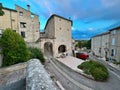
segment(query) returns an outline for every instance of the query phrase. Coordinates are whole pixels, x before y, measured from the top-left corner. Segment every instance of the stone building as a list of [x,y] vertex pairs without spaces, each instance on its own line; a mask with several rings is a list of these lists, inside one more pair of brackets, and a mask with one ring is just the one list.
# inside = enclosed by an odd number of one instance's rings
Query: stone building
[[0,16],[0,35],[2,35],[2,33],[6,28],[10,28],[21,35],[24,39],[26,42],[35,42],[39,39],[40,33],[40,26],[39,19],[38,15],[35,14],[30,11],[30,7],[28,4],[27,7],[29,9],[25,9],[17,5],[15,5],[16,9],[16,10],[11,9],[3,7],[3,10],[5,14],[2,16]]
[[93,37],[92,36],[91,49],[97,56],[99,56],[110,59],[110,60],[115,61],[119,61],[120,63],[120,27],[116,27],[118,28],[114,28],[105,33],[100,34]]
[[[40,26],[39,19],[38,15],[35,14],[30,11],[30,7],[28,4],[27,7],[29,9],[25,9],[17,5],[14,6],[16,6],[16,10],[3,7],[3,9],[1,10],[3,10],[5,14],[2,16],[0,16],[0,36],[1,38],[2,34],[6,28],[10,28],[14,31],[20,34],[24,39],[28,45],[35,42],[39,39],[40,35]],[[0,54],[0,67],[2,63],[2,58],[3,58],[2,54]],[[37,47],[40,47],[39,44],[38,42],[38,44],[34,44],[36,48]],[[0,50],[1,52],[1,47]],[[32,45],[33,47],[33,44]]]
[[6,8],[5,7],[1,10],[3,10],[5,14],[2,16],[0,16],[0,35],[2,35],[2,33],[6,28],[10,28],[15,31],[18,32],[18,22],[17,11],[12,9]]
[[100,34],[93,37],[92,36],[91,45],[92,43],[91,48],[93,52],[94,50],[95,55],[102,57],[107,57],[109,53],[108,54],[109,42],[109,32],[105,32],[105,33]]
[[54,14],[54,15],[51,16],[48,20],[45,27],[44,32],[43,31],[40,35],[40,39],[39,40],[41,44],[41,48],[45,55],[50,55],[56,57],[57,57],[64,53],[64,54],[68,54],[67,55],[72,53],[72,38],[71,33],[72,21],[63,17],[59,16]]
[[45,55],[49,55],[52,56],[57,57],[64,53],[64,54],[68,55],[69,53],[71,56],[72,52],[72,37],[71,35],[72,21],[63,17],[56,15],[55,14],[50,17],[47,22],[43,33],[42,31],[41,34],[39,28],[40,30],[39,16],[35,14],[30,11],[30,7],[31,6],[27,5],[27,9],[25,9],[17,5],[15,5],[16,10],[5,8],[3,8],[3,10],[5,13],[5,15],[1,16],[0,17],[0,24],[1,36],[2,34],[2,30],[5,30],[6,28],[10,28],[17,32],[18,33],[22,36],[29,46],[33,46],[36,47],[41,48]]
[[110,58],[112,59],[120,62],[120,27],[116,27],[118,28],[114,28],[110,30],[110,36],[109,41],[110,43],[109,44]]
[[27,9],[25,9],[17,5],[15,5],[17,11],[18,23],[19,32],[26,42],[36,42],[38,40],[40,33],[40,29],[39,16],[35,14],[30,11],[30,5],[27,5]]

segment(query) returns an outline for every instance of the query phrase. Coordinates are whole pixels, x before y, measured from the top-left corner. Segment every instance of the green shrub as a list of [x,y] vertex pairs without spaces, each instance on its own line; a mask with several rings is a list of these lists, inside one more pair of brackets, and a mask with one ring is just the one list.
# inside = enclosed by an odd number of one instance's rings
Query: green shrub
[[107,80],[107,79],[109,75],[107,68],[102,64],[96,61],[94,61],[90,60],[92,61],[87,61],[82,63],[82,64],[77,67],[81,69],[85,72],[83,73],[85,73],[93,76],[95,80],[102,81]]
[[90,64],[89,61],[85,61],[87,62],[84,62],[77,67],[81,69],[86,69],[90,68]]
[[18,33],[14,32],[10,29],[6,29],[3,33],[3,34],[0,40],[0,44],[2,48],[3,57],[3,61],[2,66],[7,66],[15,64],[22,62],[24,62],[28,60],[30,56],[30,53],[27,48],[26,44],[24,40]]
[[103,69],[101,68],[93,68],[95,69],[91,70],[91,74],[94,78],[95,80],[102,81],[106,80],[108,77],[108,72],[103,71]]
[[30,54],[30,58],[35,58],[39,59],[43,64],[45,61],[43,54],[41,50],[37,48],[33,48],[31,47],[29,48]]

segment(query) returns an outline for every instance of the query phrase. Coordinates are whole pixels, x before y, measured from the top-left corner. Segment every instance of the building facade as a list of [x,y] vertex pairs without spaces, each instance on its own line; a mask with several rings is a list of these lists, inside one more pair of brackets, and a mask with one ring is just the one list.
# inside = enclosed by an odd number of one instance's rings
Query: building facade
[[44,32],[41,33],[40,38],[41,44],[41,48],[45,55],[50,55],[56,57],[57,57],[64,53],[67,54],[71,54],[72,52],[72,38],[71,33],[72,21],[63,17],[56,15],[52,15],[48,20],[46,25],[45,28]]
[[96,36],[92,37],[91,42],[92,45],[91,46],[92,51],[96,54],[95,55],[102,57],[106,57],[109,56],[109,50],[108,52],[109,44],[109,32],[105,32],[107,33],[100,34]]
[[110,58],[112,59],[120,62],[120,27],[116,27],[118,28],[111,29],[110,32],[110,37],[109,42],[110,40],[109,46],[109,50],[110,48],[109,52],[110,50]]
[[17,11],[12,9],[6,8],[1,9],[3,10],[5,14],[2,16],[0,16],[0,35],[2,35],[3,31],[7,28],[11,28],[11,29],[16,31],[17,33],[18,31],[18,22]]
[[36,42],[38,39],[40,35],[40,29],[39,16],[31,12],[30,11],[30,7],[31,6],[27,5],[27,9],[25,9],[17,5],[15,5],[17,11],[18,23],[19,32],[26,42]]
[[64,53],[64,54],[68,55],[69,53],[71,56],[72,52],[72,37],[71,35],[72,21],[63,17],[56,15],[55,14],[50,17],[47,22],[43,33],[42,31],[41,34],[39,28],[40,30],[39,16],[35,14],[30,11],[30,7],[31,6],[27,5],[27,9],[25,9],[17,5],[15,5],[15,10],[6,8],[3,8],[3,11],[6,13],[2,16],[0,16],[0,31],[2,36],[2,32],[7,28],[10,28],[21,35],[28,44],[28,46],[36,46],[41,49],[44,53],[46,55],[57,57]]
[[97,35],[93,37],[92,36],[91,48],[92,46],[91,50],[98,56],[107,58],[111,60],[120,62],[120,27],[116,27],[118,28],[114,28],[105,33]]
[[16,9],[16,10],[11,9],[3,7],[3,10],[5,14],[2,16],[0,16],[0,35],[2,35],[2,33],[6,28],[10,28],[21,35],[24,39],[26,42],[35,42],[39,39],[40,35],[40,26],[39,19],[38,15],[35,14],[30,11],[30,7],[28,4],[27,7],[29,9],[25,9],[17,5],[15,5]]

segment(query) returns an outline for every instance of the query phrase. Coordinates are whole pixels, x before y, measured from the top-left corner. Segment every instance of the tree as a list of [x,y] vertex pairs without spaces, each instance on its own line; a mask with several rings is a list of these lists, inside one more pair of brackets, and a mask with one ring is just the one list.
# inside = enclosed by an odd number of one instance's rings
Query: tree
[[88,40],[86,45],[87,49],[91,49],[91,40],[92,39]]
[[91,40],[82,40],[77,42],[79,43],[75,46],[81,48],[86,47],[88,49],[92,48],[91,47]]
[[27,48],[27,46],[24,40],[18,33],[14,32],[12,32],[14,31],[10,29],[6,29],[3,33],[3,34],[0,40],[0,44],[2,48],[3,58],[3,66],[7,66],[15,64],[22,62],[23,62],[27,61],[30,57],[30,53]]
[[2,11],[2,7],[3,9],[2,4],[1,2],[0,4],[0,16],[3,16],[4,15],[4,11]]

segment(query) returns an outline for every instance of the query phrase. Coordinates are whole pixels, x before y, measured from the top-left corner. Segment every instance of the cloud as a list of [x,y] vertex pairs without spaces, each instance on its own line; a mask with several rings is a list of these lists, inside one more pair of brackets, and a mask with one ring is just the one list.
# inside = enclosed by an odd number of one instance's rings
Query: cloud
[[[83,39],[87,38],[87,39],[94,35],[104,31],[109,30],[109,29],[120,25],[120,0],[12,0],[12,1],[6,0],[2,0],[0,1],[11,3],[13,4],[13,1],[18,4],[23,5],[22,7],[25,5],[30,4],[31,6],[31,11],[39,15],[41,24],[41,29],[44,29],[46,22],[50,16],[50,15],[55,14],[57,14],[66,18],[68,18],[70,17],[73,22],[72,33],[73,37],[78,39],[82,38]],[[11,8],[11,5],[10,6]]]
[[[84,20],[86,19],[92,22],[92,20],[105,19],[119,19],[120,17],[120,9],[119,11],[120,5],[120,0],[85,0],[87,1],[83,0],[68,0],[70,1],[64,0],[26,0],[24,1],[29,3],[36,9],[36,13],[38,9],[39,13],[40,15],[40,13],[46,17],[50,16],[52,14],[58,14],[67,18],[70,17],[71,17],[72,20],[77,20],[75,19]],[[25,0],[17,0],[19,1],[23,1]]]
[[88,31],[94,31],[94,29],[90,27],[89,29],[88,27]]

